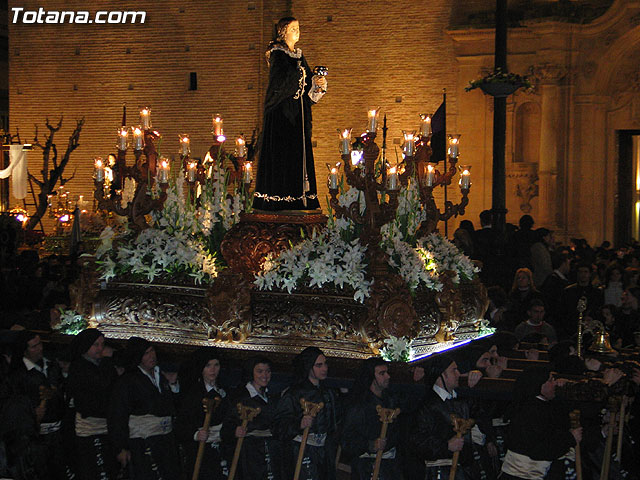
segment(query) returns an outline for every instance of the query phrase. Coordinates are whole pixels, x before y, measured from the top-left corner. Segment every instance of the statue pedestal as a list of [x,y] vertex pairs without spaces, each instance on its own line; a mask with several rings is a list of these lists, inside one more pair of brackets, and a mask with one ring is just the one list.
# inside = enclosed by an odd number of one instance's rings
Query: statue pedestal
[[248,281],[252,282],[255,276],[260,270],[265,258],[270,254],[276,256],[282,251],[312,235],[314,230],[321,231],[326,225],[327,217],[318,211],[296,211],[264,212],[256,211],[255,213],[241,214],[241,221],[229,230],[221,244],[222,255],[230,269],[235,273],[240,273]]

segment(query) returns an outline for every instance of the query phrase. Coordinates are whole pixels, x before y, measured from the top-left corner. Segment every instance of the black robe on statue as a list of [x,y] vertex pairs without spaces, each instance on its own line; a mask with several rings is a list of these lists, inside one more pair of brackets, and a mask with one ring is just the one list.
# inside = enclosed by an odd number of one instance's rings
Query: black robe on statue
[[311,210],[319,208],[317,193],[311,138],[312,130],[311,106],[314,102],[309,94],[313,84],[312,79],[313,75],[300,49],[293,52],[277,43],[270,51],[270,72],[264,107],[263,129],[261,137],[258,170],[256,178],[256,189],[253,207],[262,210]]

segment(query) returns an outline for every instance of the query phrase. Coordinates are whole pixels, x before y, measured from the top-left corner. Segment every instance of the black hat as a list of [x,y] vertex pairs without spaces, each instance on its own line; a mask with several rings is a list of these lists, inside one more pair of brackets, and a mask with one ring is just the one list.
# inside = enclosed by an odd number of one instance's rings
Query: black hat
[[126,347],[127,358],[129,366],[135,366],[139,365],[147,349],[153,345],[150,342],[142,337],[133,336],[128,339]]
[[541,387],[549,378],[551,371],[550,367],[542,366],[527,367],[517,378],[514,387],[514,400],[517,404],[537,397],[541,392]]
[[480,358],[484,354],[488,352],[487,349],[480,346],[471,346],[466,348],[455,355],[455,359],[458,367],[461,373],[466,373],[477,368],[476,363]]
[[432,387],[445,370],[455,361],[450,355],[442,354],[433,357],[424,365],[425,371],[425,375],[424,380],[425,384],[428,388]]
[[308,378],[311,369],[319,356],[324,354],[319,348],[311,346],[304,349],[294,358],[293,363],[297,381],[302,381]]
[[72,342],[72,356],[80,356],[87,352],[96,340],[104,334],[97,329],[93,328],[89,328],[84,330],[76,335]]
[[253,380],[253,374],[255,366],[259,364],[264,364],[268,365],[273,370],[273,365],[270,359],[262,355],[254,355],[244,362],[243,367],[242,373],[244,380],[248,382]]
[[354,392],[361,392],[369,390],[370,387],[375,378],[375,368],[379,366],[385,366],[389,363],[380,357],[372,357],[363,361],[360,365],[357,377],[354,383],[353,388]]

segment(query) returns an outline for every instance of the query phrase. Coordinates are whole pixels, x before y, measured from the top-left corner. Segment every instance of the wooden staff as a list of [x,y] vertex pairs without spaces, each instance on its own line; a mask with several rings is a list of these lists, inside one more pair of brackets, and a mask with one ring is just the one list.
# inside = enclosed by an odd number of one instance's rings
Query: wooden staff
[[615,426],[616,414],[619,400],[615,397],[609,397],[609,421],[608,428],[606,445],[603,458],[600,477],[600,480],[608,480],[613,439],[613,435]]
[[[394,421],[401,412],[400,408],[392,409],[387,409],[377,404],[376,409],[380,419],[381,424],[381,431],[379,439],[384,440],[387,434],[388,425]],[[383,450],[379,449],[376,454],[375,463],[371,480],[378,480],[380,467],[383,454]]]
[[[451,418],[454,430],[456,434],[456,438],[460,438],[468,432],[472,428],[475,423],[474,419],[465,419],[460,417],[455,414],[451,414]],[[449,480],[454,480],[456,475],[457,465],[460,453],[460,451],[453,452],[452,464],[449,477]]]
[[617,445],[616,460],[621,464],[622,447],[623,435],[625,419],[626,411],[626,405],[628,398],[626,395],[623,395],[621,402],[618,434]]
[[[254,408],[246,406],[241,403],[237,403],[237,408],[239,416],[242,421],[241,428],[246,429],[247,425],[251,421],[261,412],[261,408]],[[228,480],[233,480],[235,476],[240,453],[243,443],[244,437],[238,437],[231,466]]]
[[[205,430],[208,431],[213,411],[218,407],[221,402],[221,398],[217,396],[214,398],[203,398],[202,401],[203,408],[205,412],[205,419],[201,430]],[[199,477],[200,470],[204,453],[204,449],[206,444],[206,440],[204,441],[200,441],[199,444],[192,477],[192,480],[197,480]]]
[[[39,391],[40,403],[38,409],[43,411],[43,416],[46,409],[46,405],[48,401],[54,396],[57,390],[55,386],[49,386],[39,385]],[[42,418],[38,419],[38,423],[41,423]]]
[[[299,399],[303,410],[303,416],[310,416],[313,418],[315,418],[317,414],[324,406],[324,402],[316,403],[310,402],[303,398]],[[303,433],[294,475],[294,480],[298,480],[300,473],[301,469],[302,461],[304,457],[304,452],[309,433],[310,427],[305,427]]]
[[[575,448],[575,454],[576,476],[577,480],[582,480],[582,472],[581,455],[580,442],[577,442]],[[569,417],[570,415],[571,428],[574,429],[580,428],[580,411],[576,409],[569,413]]]

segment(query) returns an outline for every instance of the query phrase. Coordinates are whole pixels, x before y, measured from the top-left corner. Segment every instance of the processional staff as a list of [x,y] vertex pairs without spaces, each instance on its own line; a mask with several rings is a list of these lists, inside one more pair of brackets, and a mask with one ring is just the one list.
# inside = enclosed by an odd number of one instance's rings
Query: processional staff
[[607,480],[609,475],[611,455],[613,443],[613,436],[615,427],[616,417],[620,399],[616,397],[609,397],[609,420],[607,432],[607,439],[602,463],[600,480]]
[[[205,418],[203,423],[202,430],[208,430],[210,425],[212,413],[218,407],[221,402],[221,398],[216,396],[215,398],[203,398],[202,400],[203,408],[205,412]],[[200,470],[204,453],[204,449],[206,444],[206,440],[198,442],[199,444],[192,477],[192,480],[197,480],[199,477]]]
[[[394,421],[401,412],[400,408],[392,409],[388,409],[378,405],[376,407],[381,423],[381,431],[379,439],[382,440],[386,439],[388,425]],[[379,473],[383,454],[383,450],[379,449],[376,454],[375,462],[373,471],[372,480],[378,480]]]
[[[301,471],[301,467],[304,456],[304,452],[309,434],[310,426],[306,426],[303,433],[294,475],[294,480],[298,480]],[[301,397],[300,401],[303,411],[303,416],[308,416],[315,418],[319,411],[324,408],[324,402],[316,403],[311,402]]]
[[[576,480],[582,480],[582,470],[581,455],[580,442],[578,441],[575,447],[575,458]],[[569,417],[570,415],[571,428],[574,429],[580,428],[580,411],[576,409],[569,413]]]
[[[473,427],[475,423],[475,419],[466,419],[462,418],[455,414],[451,414],[451,418],[454,430],[456,434],[456,438],[460,438],[464,435]],[[457,465],[460,453],[460,451],[453,452],[452,464],[449,477],[449,480],[454,480],[456,475]]]
[[578,301],[577,306],[577,310],[579,313],[578,325],[577,340],[577,356],[581,359],[583,358],[582,353],[582,348],[583,326],[583,317],[586,310],[587,304],[587,298],[583,295]]
[[[254,408],[238,403],[237,408],[240,418],[242,421],[241,428],[246,430],[248,423],[254,419],[261,412],[261,408]],[[238,437],[229,474],[228,480],[233,480],[235,476],[244,437]]]
[[617,444],[616,459],[621,465],[622,446],[624,426],[625,422],[626,410],[626,406],[628,402],[628,398],[627,395],[623,395],[621,401],[620,413]]

